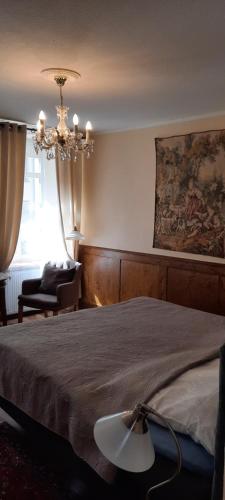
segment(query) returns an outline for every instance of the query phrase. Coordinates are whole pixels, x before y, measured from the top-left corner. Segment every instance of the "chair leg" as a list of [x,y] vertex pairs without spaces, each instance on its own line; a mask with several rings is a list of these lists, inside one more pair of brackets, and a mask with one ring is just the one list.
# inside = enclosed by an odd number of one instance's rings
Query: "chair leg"
[[18,305],[18,323],[22,323],[23,321],[23,304],[19,302]]
[[79,306],[80,305],[76,304],[74,306],[74,311],[78,311],[79,310]]
[[48,318],[48,311],[46,309],[44,312],[44,317],[47,318]]
[[57,316],[58,315],[58,311],[53,311],[53,316]]

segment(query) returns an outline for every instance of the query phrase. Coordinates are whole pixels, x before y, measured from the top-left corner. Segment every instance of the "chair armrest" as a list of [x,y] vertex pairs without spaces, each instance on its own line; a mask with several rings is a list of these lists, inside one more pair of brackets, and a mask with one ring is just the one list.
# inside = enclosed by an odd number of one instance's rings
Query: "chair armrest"
[[79,284],[77,287],[77,285],[74,281],[58,285],[56,288],[56,293],[58,302],[60,306],[60,307],[64,308],[72,306],[77,304],[78,303],[79,295]]
[[37,278],[39,279],[34,279],[24,280],[22,283],[22,294],[27,295],[32,294],[38,292],[39,288],[41,284],[41,278]]

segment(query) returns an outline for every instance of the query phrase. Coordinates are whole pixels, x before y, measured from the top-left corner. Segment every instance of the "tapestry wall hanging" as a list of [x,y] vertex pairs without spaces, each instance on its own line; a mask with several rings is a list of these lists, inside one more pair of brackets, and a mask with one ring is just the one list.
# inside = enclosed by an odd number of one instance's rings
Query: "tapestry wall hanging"
[[154,140],[156,147],[156,191],[154,237],[153,247],[157,248],[220,257],[225,256],[225,130],[210,131]]

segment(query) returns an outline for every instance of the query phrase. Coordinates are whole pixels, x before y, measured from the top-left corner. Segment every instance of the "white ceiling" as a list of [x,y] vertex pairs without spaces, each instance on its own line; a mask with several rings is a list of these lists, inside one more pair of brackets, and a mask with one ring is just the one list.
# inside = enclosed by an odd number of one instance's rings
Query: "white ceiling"
[[39,110],[43,108],[46,112],[49,124],[54,125],[56,121],[54,106],[58,103],[58,90],[54,84],[44,79],[39,73],[43,68],[59,66],[74,69],[81,73],[82,78],[65,86],[64,96],[65,102],[70,108],[71,126],[73,113],[77,112],[84,123],[89,118],[93,123],[95,130],[119,130],[150,126],[159,122],[220,112],[225,110],[225,0],[219,0],[8,0],[1,3],[0,22],[0,117],[32,123],[36,123]]

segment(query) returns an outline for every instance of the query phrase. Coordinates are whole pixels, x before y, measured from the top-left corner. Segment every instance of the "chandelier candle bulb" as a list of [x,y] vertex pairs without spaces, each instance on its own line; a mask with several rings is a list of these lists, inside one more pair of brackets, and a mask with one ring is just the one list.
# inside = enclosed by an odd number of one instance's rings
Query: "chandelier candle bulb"
[[87,144],[90,140],[90,132],[92,129],[92,125],[90,121],[87,121],[86,126],[86,142]]
[[[37,140],[40,141],[41,139],[41,124],[39,119],[36,124],[37,132],[36,131]],[[42,133],[42,137],[44,134],[45,133]]]
[[45,123],[46,117],[45,113],[41,110],[39,114],[39,120],[40,126],[39,131],[41,132],[45,130]]
[[41,124],[40,120],[38,120],[36,126],[38,132],[40,132],[41,128]]
[[78,133],[78,129],[79,119],[77,114],[74,114],[73,119],[73,123],[74,125],[75,137]]

